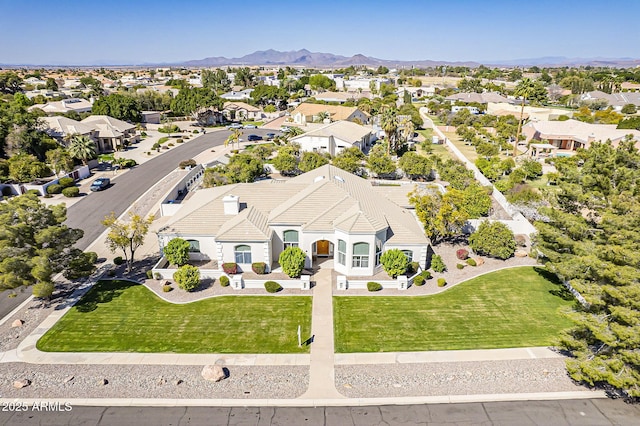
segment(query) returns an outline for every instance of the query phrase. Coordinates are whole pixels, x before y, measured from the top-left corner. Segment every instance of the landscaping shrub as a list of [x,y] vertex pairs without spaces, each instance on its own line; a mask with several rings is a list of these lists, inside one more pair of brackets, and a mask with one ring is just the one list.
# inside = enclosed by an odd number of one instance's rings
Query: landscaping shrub
[[170,139],[167,137],[161,137],[158,141],[157,143],[160,145],[161,145],[168,141]]
[[391,249],[384,252],[380,258],[380,262],[387,274],[393,278],[395,278],[399,275],[405,274],[409,265],[407,257],[401,250],[397,249]]
[[525,235],[521,234],[516,234],[515,237],[516,245],[519,247],[526,247],[527,239]]
[[144,131],[143,131],[139,134],[143,137],[146,137],[147,135],[148,134]]
[[184,169],[188,167],[195,167],[197,163],[196,162],[194,159],[187,159],[189,160],[184,160],[179,163],[179,167],[182,169]]
[[183,265],[174,273],[173,278],[180,288],[186,291],[192,291],[200,285],[200,271],[197,267],[190,265]]
[[271,293],[275,293],[282,290],[282,288],[280,284],[274,281],[266,281],[264,285],[267,292]]
[[63,186],[59,184],[53,184],[48,186],[46,191],[47,191],[48,194],[59,194],[62,192],[63,188]]
[[280,254],[279,258],[279,262],[282,268],[283,272],[292,278],[296,278],[300,276],[303,269],[306,257],[305,252],[301,248],[297,247],[289,247]]
[[67,177],[63,177],[58,180],[58,184],[65,188],[73,186],[75,182],[73,178]]
[[115,269],[110,269],[107,273],[107,274],[109,277],[113,277],[117,274],[116,273]]
[[223,275],[219,279],[220,284],[222,287],[226,287],[229,286],[230,282],[229,278],[228,277]]
[[421,286],[424,285],[425,281],[425,279],[423,276],[419,275],[415,277],[413,281],[413,284],[417,286]]
[[50,298],[56,288],[52,282],[39,282],[34,284],[32,288],[32,293],[34,297],[39,298]]
[[438,287],[443,287],[447,285],[445,284],[447,284],[445,279],[443,278],[438,278],[438,279],[437,283]]
[[129,168],[133,167],[137,165],[137,163],[134,159],[120,158],[114,162],[122,168]]
[[222,266],[223,270],[226,274],[231,275],[237,274],[237,263],[233,262],[229,262],[231,263],[223,263]]
[[254,262],[256,263],[252,263],[252,268],[253,272],[260,275],[265,274],[266,270],[266,263],[262,262]]
[[478,227],[476,231],[469,236],[469,245],[477,254],[486,255],[500,259],[507,259],[513,255],[516,247],[516,243],[513,232],[504,224],[500,222],[493,222],[483,221]]
[[424,270],[426,271],[421,272],[420,276],[421,276],[426,280],[430,279],[432,278],[431,274],[428,270]]
[[477,264],[475,260],[471,258],[470,258],[466,260],[466,263],[470,266],[475,266],[473,267],[477,266]]
[[171,285],[165,284],[162,288],[163,292],[167,293],[168,292],[172,291],[173,289]]
[[40,194],[40,192],[36,189],[30,189],[26,192],[29,194],[33,194],[39,196]]
[[158,128],[158,131],[162,133],[177,133],[181,132],[181,131],[180,127],[174,124],[167,124]]
[[62,194],[66,197],[71,198],[76,197],[78,196],[80,191],[79,188],[75,187],[67,187],[62,190]]
[[88,262],[89,262],[92,264],[96,264],[98,259],[98,256],[96,252],[85,252],[85,254],[87,257]]
[[419,263],[414,261],[415,262],[410,262],[408,268],[408,273],[413,274],[418,272],[420,266]]
[[152,149],[155,149],[156,150],[160,148],[160,144],[157,142],[152,145]]
[[172,147],[175,145],[172,143],[170,143],[166,146]]
[[6,186],[2,188],[2,195],[6,197],[13,195],[13,193],[11,187]]
[[178,138],[176,141],[176,143],[180,144],[184,142],[182,138]]
[[380,283],[376,282],[369,282],[368,281],[367,286],[368,291],[373,292],[379,291],[382,290],[382,286]]
[[44,198],[52,198],[52,195],[47,193],[44,195]]
[[446,266],[443,261],[440,255],[433,255],[431,261],[431,269],[432,269],[436,272],[441,273],[447,270]]
[[171,264],[179,266],[185,265],[189,260],[189,255],[190,243],[182,238],[173,238],[163,249],[163,254],[165,257]]
[[469,253],[468,250],[464,249],[461,248],[456,251],[456,255],[459,260],[465,260],[469,257]]
[[160,273],[156,272],[153,276],[155,280],[160,280],[162,279],[162,275]]
[[458,268],[459,270],[464,269],[465,265],[463,264],[457,263],[456,266],[457,270]]
[[118,266],[123,264],[124,262],[123,258],[120,256],[118,256],[113,259],[113,263]]
[[193,132],[193,134],[197,134],[200,132],[197,130],[193,130],[192,134]]
[[151,270],[147,270],[146,273],[147,278],[149,279],[153,279],[153,271]]

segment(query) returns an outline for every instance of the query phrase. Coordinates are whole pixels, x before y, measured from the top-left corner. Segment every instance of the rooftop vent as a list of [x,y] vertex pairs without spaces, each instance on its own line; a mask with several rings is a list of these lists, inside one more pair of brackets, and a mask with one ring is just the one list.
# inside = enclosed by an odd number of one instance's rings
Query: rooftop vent
[[317,182],[318,182],[324,179],[326,177],[322,176],[316,176],[318,177],[314,178],[314,183]]

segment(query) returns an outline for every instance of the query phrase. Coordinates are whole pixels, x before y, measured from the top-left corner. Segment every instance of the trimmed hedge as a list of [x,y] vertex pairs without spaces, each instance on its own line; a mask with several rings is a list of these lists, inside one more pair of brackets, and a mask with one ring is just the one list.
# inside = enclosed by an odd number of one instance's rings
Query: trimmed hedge
[[423,276],[419,275],[415,277],[413,281],[413,284],[417,286],[421,286],[424,285],[425,281],[425,279]]
[[457,263],[456,266],[457,270],[458,268],[459,270],[464,269],[465,265],[463,264]]
[[171,286],[167,284],[163,285],[163,292],[169,292],[173,290],[172,286]]
[[60,194],[64,188],[62,185],[58,184],[52,184],[47,187],[46,192],[49,194]]
[[146,277],[149,279],[153,279],[153,271],[151,270],[147,270],[146,273]]
[[433,278],[430,272],[431,271],[426,270],[419,275],[421,276],[426,280]]
[[237,274],[237,263],[233,262],[228,262],[230,263],[223,263],[222,266],[223,270],[226,274],[231,275]]
[[274,293],[278,292],[282,290],[282,286],[278,283],[274,281],[266,281],[264,285],[266,291],[270,293]]
[[220,284],[222,287],[226,287],[230,285],[230,281],[228,277],[223,275],[219,279]]
[[65,188],[61,191],[64,196],[69,198],[73,198],[78,196],[80,191],[78,187],[72,186],[74,187],[67,187]]
[[382,290],[382,286],[380,283],[376,282],[368,282],[367,285],[367,290],[371,292],[374,292]]
[[75,182],[73,178],[67,177],[63,177],[58,180],[58,184],[65,188],[73,186]]
[[264,262],[254,262],[256,263],[252,263],[252,268],[253,272],[259,275],[265,274],[266,270],[266,263]]
[[120,256],[118,256],[113,259],[113,263],[116,265],[122,265],[124,263],[124,259]]
[[438,278],[438,279],[437,283],[438,287],[443,287],[447,285],[445,278]]
[[187,159],[189,160],[184,160],[179,163],[179,167],[182,169],[184,169],[188,167],[195,167],[197,164],[195,160],[193,159]]
[[466,260],[466,263],[470,266],[475,266],[473,267],[477,266],[477,264],[475,260],[471,258],[470,258]]

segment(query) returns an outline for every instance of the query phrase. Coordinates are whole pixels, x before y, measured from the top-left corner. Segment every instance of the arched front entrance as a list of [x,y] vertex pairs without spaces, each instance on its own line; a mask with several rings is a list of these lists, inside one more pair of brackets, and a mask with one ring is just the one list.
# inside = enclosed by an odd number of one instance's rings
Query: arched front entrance
[[318,240],[312,244],[312,258],[314,266],[324,267],[325,266],[332,267],[333,258],[334,254],[334,244],[327,240]]

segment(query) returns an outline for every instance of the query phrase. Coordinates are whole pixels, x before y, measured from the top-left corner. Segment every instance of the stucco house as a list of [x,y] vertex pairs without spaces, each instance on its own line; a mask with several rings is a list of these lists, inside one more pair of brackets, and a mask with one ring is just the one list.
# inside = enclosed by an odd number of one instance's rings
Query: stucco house
[[225,102],[222,111],[225,117],[229,120],[241,120],[245,119],[252,120],[260,120],[262,117],[262,110],[259,108],[248,104],[244,102]]
[[80,113],[90,112],[92,109],[92,102],[84,99],[73,98],[50,102],[44,104],[37,104],[29,107],[29,110],[40,109],[48,114],[75,112]]
[[236,262],[241,271],[249,271],[253,262],[265,262],[269,270],[277,269],[279,255],[286,247],[299,247],[307,254],[305,267],[311,267],[317,262],[332,259],[335,272],[348,276],[370,276],[381,271],[380,257],[384,251],[394,248],[403,250],[411,262],[415,261],[425,268],[430,243],[416,217],[409,209],[406,187],[375,187],[368,181],[330,165],[326,165],[286,181],[274,180],[236,184],[200,190],[193,194],[157,233],[161,251],[171,239],[179,237],[191,242],[191,259],[209,261],[219,268],[223,263]]
[[251,98],[251,94],[253,91],[253,89],[247,89],[238,91],[233,90],[231,91],[220,95],[220,97],[226,100],[233,101],[240,101],[247,100]]
[[367,127],[348,121],[336,121],[315,129],[293,138],[290,140],[299,144],[302,151],[326,152],[334,156],[338,154],[346,148],[355,147],[366,153],[376,139],[371,128]]
[[290,113],[290,120],[299,125],[304,125],[317,121],[322,114],[327,113],[330,121],[359,121],[363,124],[367,124],[370,118],[369,114],[355,107],[347,107],[343,106],[305,103],[301,103]]
[[588,149],[593,141],[611,141],[613,146],[617,146],[627,135],[631,134],[638,143],[635,144],[640,147],[640,131],[627,129],[616,129],[616,125],[592,124],[571,119],[564,121],[532,121],[523,126],[523,132],[528,142],[532,140],[541,141],[548,141],[549,144],[560,150],[574,151],[580,148]]
[[132,143],[139,141],[139,136],[136,134],[135,125],[126,122],[106,115],[92,115],[82,120],[81,123],[92,126],[97,130],[96,141],[99,148],[99,152],[106,152],[123,149],[125,142]]

